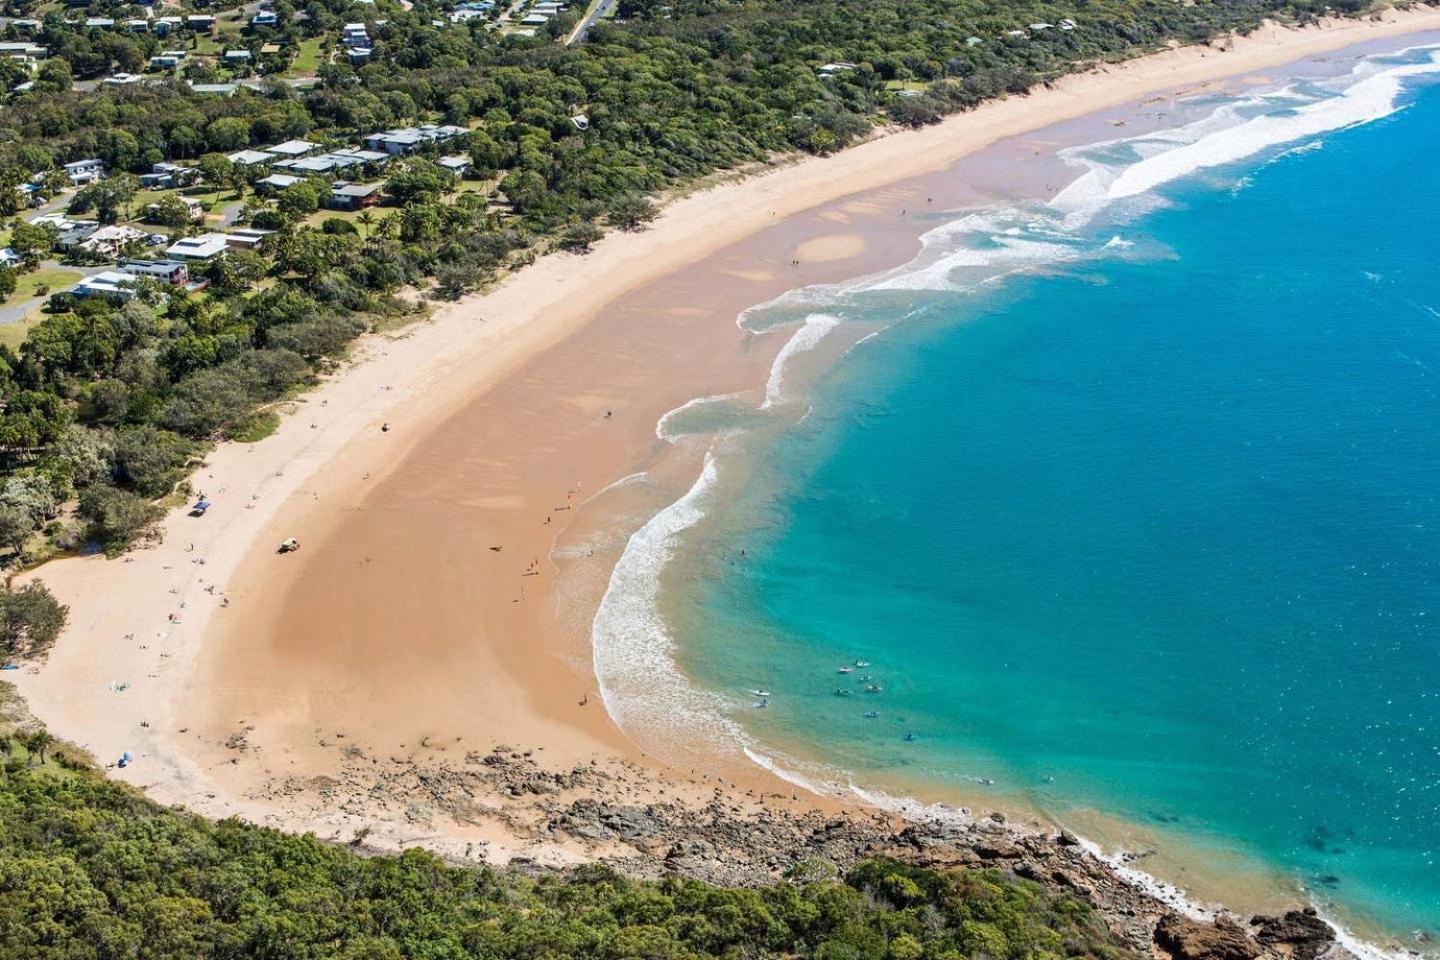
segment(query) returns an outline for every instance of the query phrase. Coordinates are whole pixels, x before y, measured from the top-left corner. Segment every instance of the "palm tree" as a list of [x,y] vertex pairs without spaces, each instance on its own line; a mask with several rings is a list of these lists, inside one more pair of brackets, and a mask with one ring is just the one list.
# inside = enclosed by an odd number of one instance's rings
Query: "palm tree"
[[370,210],[366,209],[361,211],[356,218],[357,222],[365,229],[366,236],[368,237],[372,228],[376,221],[376,217]]
[[38,763],[43,766],[46,761],[48,751],[55,741],[53,736],[47,730],[41,729],[28,734],[25,741],[27,749],[33,757],[38,758]]

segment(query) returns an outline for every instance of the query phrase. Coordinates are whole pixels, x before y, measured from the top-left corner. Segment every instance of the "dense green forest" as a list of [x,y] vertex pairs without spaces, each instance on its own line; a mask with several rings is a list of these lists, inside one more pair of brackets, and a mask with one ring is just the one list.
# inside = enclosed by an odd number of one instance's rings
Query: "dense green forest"
[[[255,69],[289,70],[304,43],[333,45],[338,24],[367,17],[373,51],[362,65],[328,53],[306,86],[268,79],[224,97],[195,91],[185,80],[213,79],[214,63],[197,57],[183,76],[117,87],[92,83],[113,70],[138,70],[170,40],[92,29],[49,11],[26,37],[51,51],[28,84],[9,76],[0,126],[0,216],[22,213],[22,185],[45,197],[63,184],[58,165],[89,157],[103,160],[110,178],[76,192],[69,209],[123,219],[136,195],[135,177],[162,161],[194,165],[209,188],[243,202],[239,222],[274,232],[257,251],[237,251],[204,267],[204,293],[165,292],[148,285],[126,304],[56,295],[21,343],[0,342],[0,537],[24,563],[95,543],[118,552],[146,529],[197,453],[216,438],[257,438],[274,427],[273,405],[315,381],[362,331],[407,320],[415,309],[396,295],[409,287],[452,300],[555,246],[584,251],[606,228],[639,229],[655,214],[650,198],[713,173],[794,153],[837,151],[886,122],[922,125],[996,96],[1018,93],[1094,63],[1252,27],[1267,15],[1302,21],[1336,5],[1312,0],[1014,0],[620,0],[618,22],[603,22],[579,45],[553,42],[566,17],[534,38],[441,19],[450,5],[421,0],[408,12],[389,0],[365,8],[340,0],[276,4],[277,26],[247,31],[244,42],[274,62]],[[427,120],[465,126],[471,168],[463,185],[424,152],[408,158],[388,181],[389,207],[348,219],[320,215],[330,185],[313,177],[263,199],[226,153],[303,136],[331,148],[378,130]],[[49,255],[56,232],[16,218],[7,240],[29,271]],[[167,199],[163,217],[174,223],[184,212]]]
[[366,857],[348,848],[232,821],[216,822],[160,807],[70,758],[42,732],[0,736],[0,954],[10,960],[66,960],[239,958],[385,960],[404,958],[611,958],[800,957],[891,960],[1049,960],[1124,957],[1087,906],[1073,897],[992,871],[936,872],[882,859],[863,863],[839,879],[804,882],[779,881],[752,889],[723,889],[680,877],[652,883],[630,880],[599,864],[543,877],[447,864],[418,848],[397,856]]

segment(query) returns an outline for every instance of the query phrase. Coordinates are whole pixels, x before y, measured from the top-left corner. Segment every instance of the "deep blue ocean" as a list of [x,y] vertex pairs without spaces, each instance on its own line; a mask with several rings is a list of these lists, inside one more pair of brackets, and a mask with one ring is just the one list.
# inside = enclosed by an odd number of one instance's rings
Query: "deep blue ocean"
[[[750,460],[741,484],[674,548],[687,573],[667,605],[679,667],[769,754],[893,792],[1044,810],[1061,821],[1113,818],[1138,825],[1163,842],[1281,875],[1348,923],[1404,938],[1440,925],[1440,86],[1407,80],[1389,115],[1197,168],[1137,194],[1074,227],[1002,227],[1010,213],[942,241],[930,261],[863,295],[835,295],[840,322],[873,333],[807,386],[794,423],[726,444]],[[1006,253],[1030,265],[998,282],[940,287],[938,273],[975,280],[987,261],[975,251]],[[1096,149],[1113,187],[1150,150],[1111,144]],[[1290,114],[1275,100],[1241,104],[1228,119]],[[824,310],[824,291],[803,308]]]

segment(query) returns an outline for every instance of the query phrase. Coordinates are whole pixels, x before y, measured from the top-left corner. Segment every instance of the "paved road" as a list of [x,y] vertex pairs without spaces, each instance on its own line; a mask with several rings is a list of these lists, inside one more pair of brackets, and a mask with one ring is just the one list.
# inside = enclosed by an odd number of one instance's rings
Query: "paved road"
[[[47,294],[14,303],[7,303],[0,307],[0,325],[15,323],[23,320],[35,309],[44,304],[51,294]],[[87,277],[111,269],[113,265],[86,267],[74,267],[62,265],[55,261],[46,261],[41,267],[57,267],[78,272]],[[60,289],[54,289],[49,293],[58,293]]]
[[596,0],[566,42],[568,46],[582,41],[588,32],[598,20],[607,14],[615,5],[618,0]]

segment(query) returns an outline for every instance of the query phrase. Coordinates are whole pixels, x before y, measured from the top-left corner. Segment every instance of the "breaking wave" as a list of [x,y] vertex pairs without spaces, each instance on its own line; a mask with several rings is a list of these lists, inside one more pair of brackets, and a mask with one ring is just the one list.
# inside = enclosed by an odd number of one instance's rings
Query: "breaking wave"
[[[1347,77],[1302,83],[1222,102],[1205,117],[1171,129],[1062,150],[1059,155],[1077,174],[1053,199],[963,211],[923,235],[921,251],[906,265],[846,282],[797,289],[740,313],[736,324],[755,336],[789,328],[794,331],[774,360],[761,402],[741,395],[696,398],[670,412],[657,423],[656,436],[671,443],[681,436],[704,436],[718,419],[731,429],[709,431],[715,437],[743,434],[745,420],[736,413],[789,409],[793,400],[786,374],[795,357],[850,324],[869,324],[850,346],[851,352],[914,307],[903,295],[921,290],[966,295],[1014,275],[1090,258],[1138,256],[1136,243],[1121,232],[1127,223],[1166,204],[1162,188],[1210,170],[1321,148],[1323,135],[1382,119],[1403,108],[1407,80],[1440,72],[1440,47],[1418,47],[1361,61]],[[732,716],[737,704],[690,682],[675,661],[676,644],[659,606],[664,569],[718,497],[721,459],[743,444],[726,443],[724,451],[713,445],[692,488],[633,533],[614,569],[593,623],[593,664],[605,707],[622,727],[651,736],[676,736],[742,751],[751,761],[798,787],[819,793],[845,792],[867,803],[908,815],[965,817],[968,810],[921,804],[854,784],[841,771],[801,771],[755,743]],[[1185,898],[1183,892],[1087,842],[1087,846],[1122,876],[1194,917],[1211,911]],[[1367,960],[1390,955],[1357,941],[1332,921],[1346,946]]]

